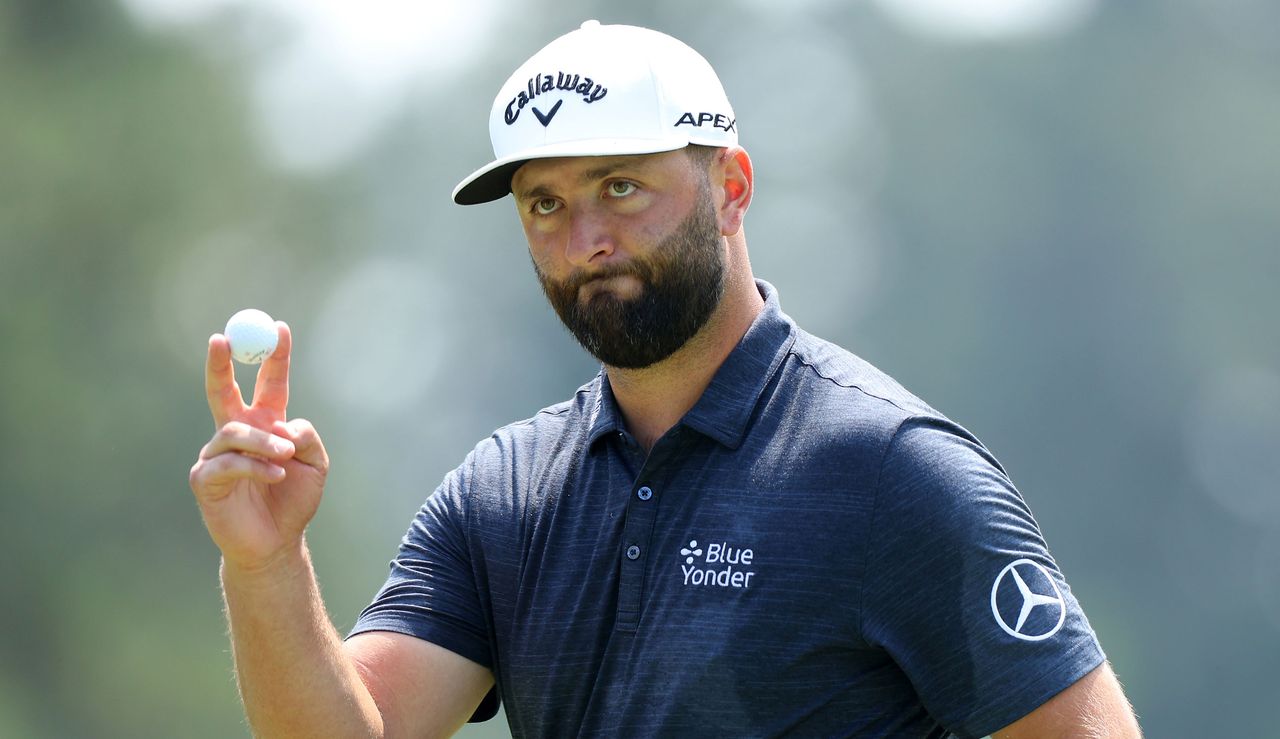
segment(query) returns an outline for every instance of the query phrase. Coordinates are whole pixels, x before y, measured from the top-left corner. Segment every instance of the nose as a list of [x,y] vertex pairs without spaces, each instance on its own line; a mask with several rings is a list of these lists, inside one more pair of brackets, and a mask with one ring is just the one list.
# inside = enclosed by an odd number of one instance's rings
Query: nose
[[604,215],[585,207],[571,214],[565,255],[568,261],[576,267],[598,266],[614,252],[615,244],[608,220]]

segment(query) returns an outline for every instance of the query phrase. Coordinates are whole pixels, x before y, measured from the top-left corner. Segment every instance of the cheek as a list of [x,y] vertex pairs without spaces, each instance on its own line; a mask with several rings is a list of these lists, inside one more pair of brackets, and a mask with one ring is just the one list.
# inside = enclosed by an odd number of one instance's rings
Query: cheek
[[545,265],[547,256],[550,252],[550,239],[545,226],[541,226],[535,221],[522,219],[521,223],[531,257],[537,265]]
[[665,237],[680,220],[677,209],[667,202],[651,199],[637,200],[633,202],[629,200],[613,209],[609,216],[608,225],[619,246],[625,248],[624,243],[643,249]]
[[531,262],[539,279],[556,279],[557,274],[551,248],[546,244],[545,240],[538,239],[532,234],[527,233]]
[[568,226],[568,219],[552,217],[546,218],[530,219],[524,223],[524,232],[530,251],[536,262],[546,268],[558,257],[562,255],[569,237]]
[[666,203],[661,207],[653,209],[643,220],[643,224],[637,223],[635,233],[645,244],[653,245],[663,241],[675,234],[689,214],[687,208],[681,208],[675,203]]
[[643,218],[630,218],[625,225],[624,231],[630,240],[637,242],[642,245],[651,245],[665,237],[670,231],[673,224],[678,222],[665,213],[649,213]]

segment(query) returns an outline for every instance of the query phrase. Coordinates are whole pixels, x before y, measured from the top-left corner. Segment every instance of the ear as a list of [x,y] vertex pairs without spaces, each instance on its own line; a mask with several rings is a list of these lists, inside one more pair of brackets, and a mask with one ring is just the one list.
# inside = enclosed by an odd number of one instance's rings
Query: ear
[[741,230],[743,220],[753,195],[753,170],[751,161],[746,151],[739,147],[732,147],[721,150],[717,163],[724,173],[723,188],[724,200],[719,209],[719,224],[722,235],[732,236]]

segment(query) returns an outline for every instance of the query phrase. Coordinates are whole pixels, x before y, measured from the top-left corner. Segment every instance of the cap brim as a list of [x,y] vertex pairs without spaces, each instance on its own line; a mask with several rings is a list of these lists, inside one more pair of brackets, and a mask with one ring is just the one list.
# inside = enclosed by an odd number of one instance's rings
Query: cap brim
[[454,202],[460,205],[475,205],[500,199],[511,192],[511,180],[517,170],[526,162],[537,159],[586,156],[614,156],[657,153],[676,150],[686,146],[691,142],[687,136],[680,136],[663,139],[606,139],[578,140],[529,149],[508,157],[498,159],[472,173],[455,187],[452,195]]

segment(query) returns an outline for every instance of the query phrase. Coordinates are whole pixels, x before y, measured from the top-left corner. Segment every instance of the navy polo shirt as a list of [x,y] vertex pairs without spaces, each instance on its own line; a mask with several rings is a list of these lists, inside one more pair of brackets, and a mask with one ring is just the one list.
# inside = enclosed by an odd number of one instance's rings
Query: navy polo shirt
[[391,631],[422,637],[490,668],[515,736],[806,736],[981,737],[1022,717],[1099,665],[1105,657],[1019,493],[982,443],[863,360],[798,328],[780,309],[775,289],[760,281],[765,307],[692,410],[645,454],[626,430],[603,372],[566,401],[499,430],[478,445],[424,504],[405,536],[386,583],[351,632]]

